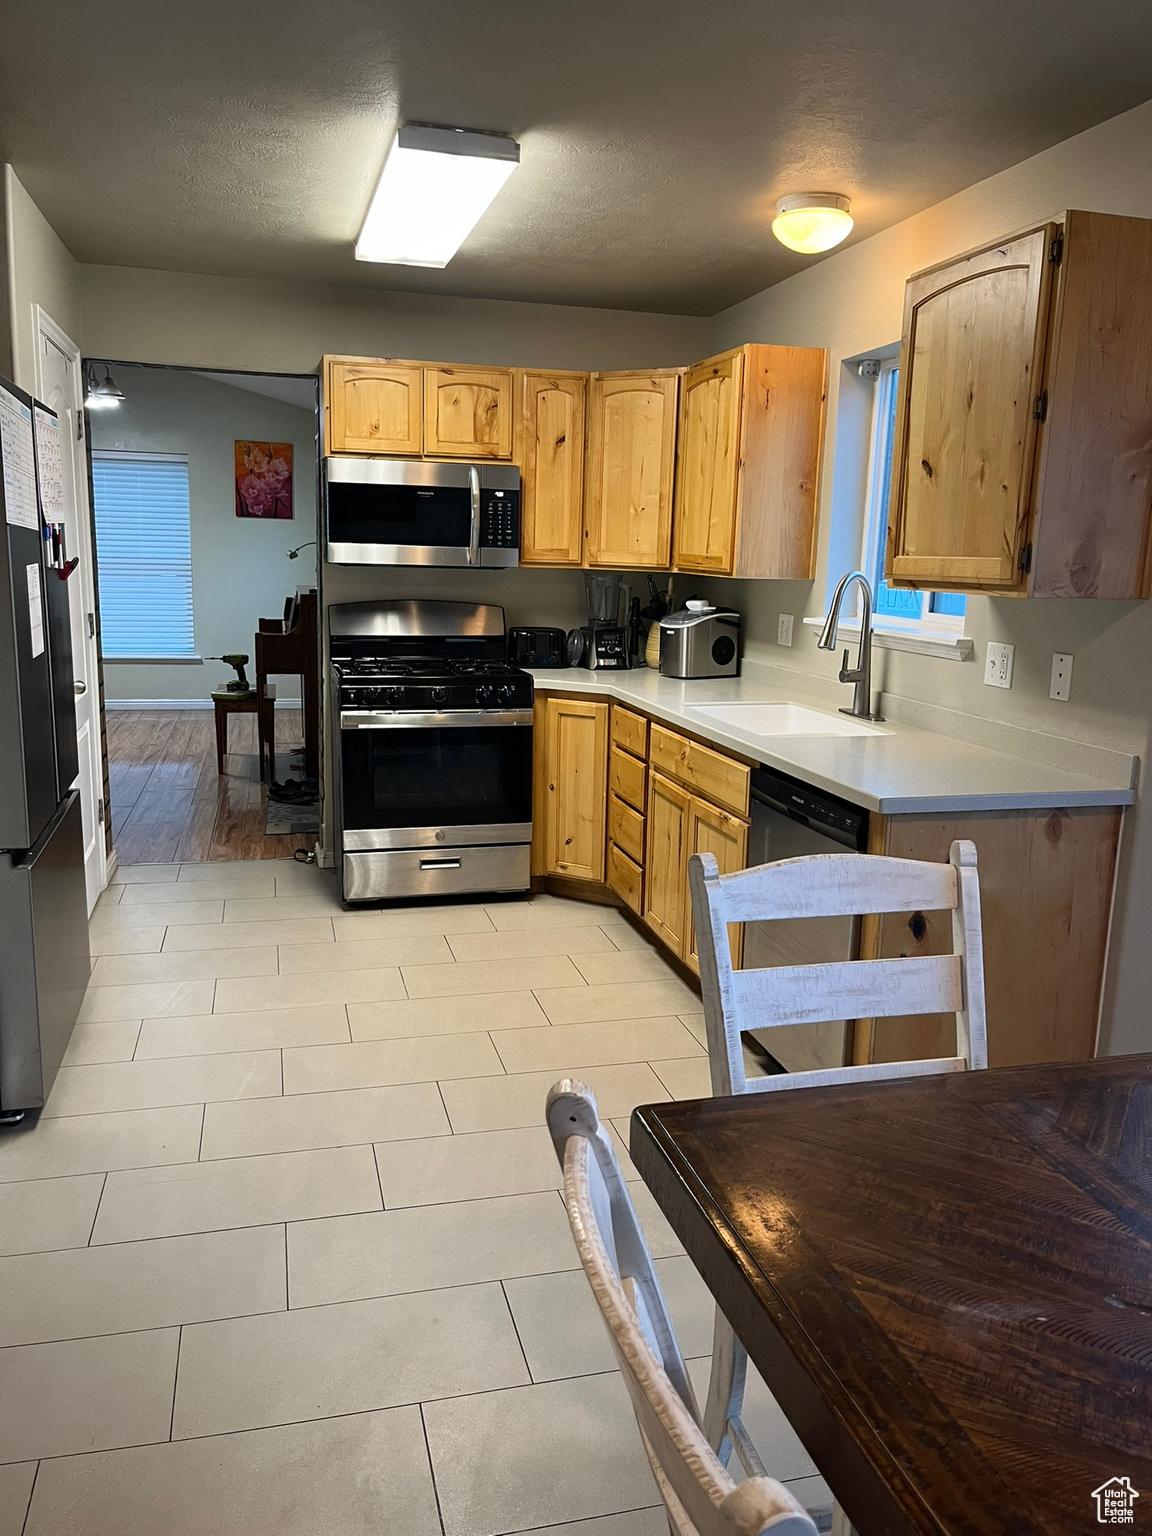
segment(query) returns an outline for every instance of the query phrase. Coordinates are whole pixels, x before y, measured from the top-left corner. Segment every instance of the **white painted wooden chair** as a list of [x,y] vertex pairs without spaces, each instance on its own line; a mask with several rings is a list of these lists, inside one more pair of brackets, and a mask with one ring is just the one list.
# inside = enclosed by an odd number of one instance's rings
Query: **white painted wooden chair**
[[[723,876],[712,853],[691,856],[689,882],[696,933],[713,1095],[771,1092],[959,1071],[987,1066],[981,923],[976,848],[970,841],[954,841],[947,865],[852,853],[797,857]],[[795,918],[827,917],[951,910],[953,947],[951,954],[737,970],[733,968],[727,924]],[[956,1020],[957,1054],[950,1057],[835,1067],[747,1078],[740,1033],[847,1019],[866,1019],[953,1012]],[[725,1465],[734,1447],[746,1466],[756,1457],[741,1420],[748,1357],[717,1307],[711,1376],[703,1423],[706,1437]],[[833,1532],[851,1529],[838,1507],[834,1513]]]
[[564,1198],[578,1254],[610,1333],[617,1360],[634,1409],[644,1448],[666,1508],[672,1536],[817,1536],[813,1521],[782,1484],[761,1475],[736,1485],[707,1442],[701,1427],[699,1412],[660,1285],[610,1139],[599,1123],[594,1095],[583,1083],[565,1078],[550,1090],[547,1101],[547,1122],[564,1175]]

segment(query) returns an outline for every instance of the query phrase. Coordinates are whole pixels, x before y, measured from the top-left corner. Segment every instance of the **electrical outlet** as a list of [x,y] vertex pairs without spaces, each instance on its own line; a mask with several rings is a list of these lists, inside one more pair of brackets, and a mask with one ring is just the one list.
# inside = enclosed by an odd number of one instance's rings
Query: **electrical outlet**
[[777,643],[782,646],[790,647],[793,643],[793,615],[782,613],[778,615],[778,626]]
[[1074,656],[1069,653],[1054,653],[1052,660],[1050,699],[1067,702],[1070,697],[1070,690]]
[[985,685],[1007,689],[1011,689],[1014,663],[1014,644],[989,641],[987,648],[986,665],[984,679]]

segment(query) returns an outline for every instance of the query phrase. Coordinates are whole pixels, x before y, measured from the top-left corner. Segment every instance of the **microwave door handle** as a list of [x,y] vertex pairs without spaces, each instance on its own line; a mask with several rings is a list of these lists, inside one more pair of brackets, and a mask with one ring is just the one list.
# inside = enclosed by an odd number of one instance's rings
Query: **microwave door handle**
[[468,565],[473,566],[479,565],[480,525],[480,479],[478,467],[469,465],[469,477],[471,516],[470,537],[468,553]]

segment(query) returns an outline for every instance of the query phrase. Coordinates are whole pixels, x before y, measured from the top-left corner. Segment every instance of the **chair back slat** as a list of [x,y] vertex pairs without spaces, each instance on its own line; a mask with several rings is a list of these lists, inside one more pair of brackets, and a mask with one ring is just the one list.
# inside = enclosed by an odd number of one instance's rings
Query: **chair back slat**
[[564,1079],[548,1095],[548,1123],[564,1174],[564,1199],[578,1255],[604,1319],[650,1463],[665,1502],[683,1536],[816,1536],[815,1523],[783,1486],[769,1477],[752,1478],[737,1487],[703,1435],[694,1398],[676,1387],[665,1366],[682,1360],[646,1245],[634,1246],[639,1223],[610,1142],[600,1126],[591,1092],[581,1083]]
[[[740,1032],[835,1021],[951,1013],[956,1018],[957,1060],[963,1067],[984,1068],[987,1062],[982,941],[976,851],[972,842],[956,840],[946,865],[860,854],[808,855],[722,876],[712,853],[696,854],[689,861],[689,881],[697,938],[712,1087],[715,1094],[769,1091],[815,1083],[810,1073],[783,1074],[765,1088],[761,1079],[747,1079]],[[952,954],[734,970],[727,925],[734,922],[769,922],[780,919],[896,913],[919,911],[952,911]],[[876,1078],[920,1074],[921,1064],[883,1063]],[[845,1068],[829,1067],[819,1081],[852,1081]]]
[[957,905],[956,870],[950,865],[894,858],[847,853],[802,856],[726,875],[717,896],[728,923],[773,919],[951,910]]
[[845,1084],[867,1082],[886,1083],[896,1079],[967,1071],[967,1063],[959,1057],[921,1059],[896,1063],[879,1063],[811,1069],[807,1071],[781,1073],[747,1079],[746,1092],[753,1093],[792,1091],[798,1088],[840,1086]]
[[908,958],[820,963],[733,972],[732,989],[736,1027],[743,1029],[762,1029],[843,1019],[957,1012],[963,1004],[960,957],[950,954]]

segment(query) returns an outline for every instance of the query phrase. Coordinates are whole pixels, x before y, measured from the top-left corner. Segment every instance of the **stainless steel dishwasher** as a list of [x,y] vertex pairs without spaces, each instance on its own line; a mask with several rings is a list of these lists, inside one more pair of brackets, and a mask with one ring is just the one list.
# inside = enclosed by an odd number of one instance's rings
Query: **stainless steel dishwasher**
[[[748,867],[804,855],[865,851],[869,813],[843,800],[813,789],[772,770],[760,768],[751,775],[751,823],[748,853]],[[753,968],[849,960],[858,954],[858,917],[785,919],[745,925],[743,967]],[[807,1070],[844,1063],[848,1021],[837,1021],[744,1032],[744,1045],[761,1073]]]

